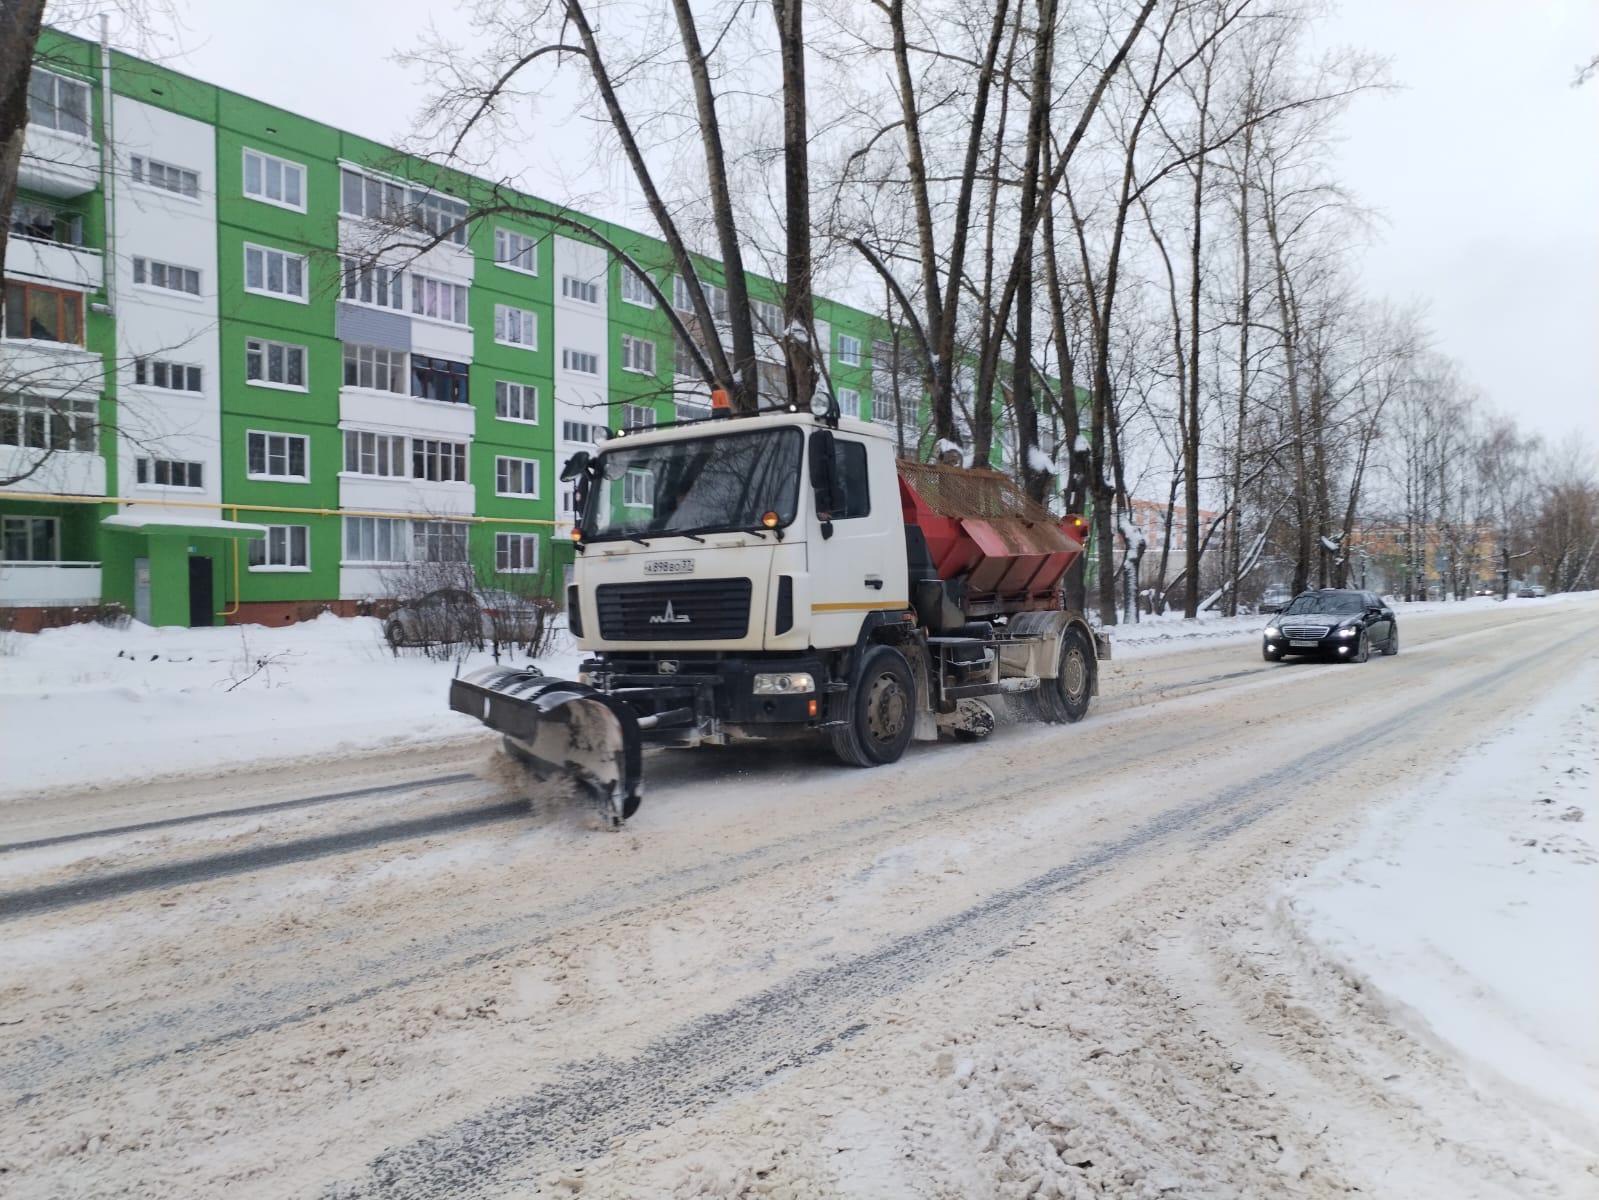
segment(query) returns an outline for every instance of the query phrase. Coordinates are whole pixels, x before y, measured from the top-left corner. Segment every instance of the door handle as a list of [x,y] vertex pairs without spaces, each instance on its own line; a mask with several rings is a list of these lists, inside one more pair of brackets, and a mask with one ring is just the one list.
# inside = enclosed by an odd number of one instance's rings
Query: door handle
[[865,585],[876,590],[881,590],[883,586],[883,581],[880,576],[870,575],[865,577]]

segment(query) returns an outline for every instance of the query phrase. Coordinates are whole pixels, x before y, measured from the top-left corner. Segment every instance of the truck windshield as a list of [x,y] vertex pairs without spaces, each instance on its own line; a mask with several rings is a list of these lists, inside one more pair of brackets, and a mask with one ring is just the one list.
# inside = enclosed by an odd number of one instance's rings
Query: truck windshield
[[803,441],[799,428],[787,427],[643,445],[613,444],[599,455],[600,474],[590,492],[582,523],[585,539],[643,538],[680,534],[763,528],[763,515],[776,512],[779,528],[791,524],[796,512]]

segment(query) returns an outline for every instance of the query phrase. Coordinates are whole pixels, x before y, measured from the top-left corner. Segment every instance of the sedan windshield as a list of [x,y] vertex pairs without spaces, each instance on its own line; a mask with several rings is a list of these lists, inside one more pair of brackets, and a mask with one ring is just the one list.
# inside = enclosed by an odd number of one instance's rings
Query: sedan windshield
[[1284,610],[1284,615],[1324,614],[1329,615],[1357,615],[1365,611],[1364,601],[1359,594],[1343,592],[1305,593],[1297,598]]
[[787,427],[643,445],[614,444],[599,455],[599,476],[592,487],[582,523],[586,539],[630,538],[762,528],[764,514],[776,513],[778,527],[789,525],[796,513],[803,440],[799,428]]

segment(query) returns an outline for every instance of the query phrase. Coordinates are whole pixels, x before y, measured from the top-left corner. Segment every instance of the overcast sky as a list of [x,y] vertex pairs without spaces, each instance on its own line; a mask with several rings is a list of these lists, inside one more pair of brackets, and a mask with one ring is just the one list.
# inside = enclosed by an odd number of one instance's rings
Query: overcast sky
[[[1377,242],[1360,260],[1369,294],[1425,304],[1438,348],[1459,360],[1494,405],[1516,414],[1526,428],[1556,439],[1578,428],[1599,444],[1599,79],[1578,90],[1569,86],[1577,65],[1599,51],[1599,5],[1592,0],[1343,0],[1324,37],[1389,57],[1399,91],[1359,99],[1345,121],[1340,176],[1384,220]],[[394,50],[413,45],[429,19],[448,26],[454,7],[427,0],[182,0],[187,28],[170,66],[376,139],[393,141],[407,132],[417,96],[415,78],[389,59]],[[568,120],[545,160],[528,163],[528,183],[554,200],[572,200],[593,186],[573,177],[572,155],[559,147],[581,146],[585,135]]]

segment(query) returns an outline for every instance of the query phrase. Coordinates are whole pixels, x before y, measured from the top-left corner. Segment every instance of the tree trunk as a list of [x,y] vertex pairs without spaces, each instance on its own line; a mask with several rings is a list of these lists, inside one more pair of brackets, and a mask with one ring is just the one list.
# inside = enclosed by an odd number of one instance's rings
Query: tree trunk
[[812,342],[814,328],[809,193],[807,113],[804,62],[803,0],[773,0],[782,64],[785,184],[786,285],[784,291],[784,334],[790,402],[809,412],[816,384],[816,349]]
[[4,264],[28,119],[28,91],[33,59],[42,23],[44,0],[6,0],[0,7],[0,284],[4,283]]

